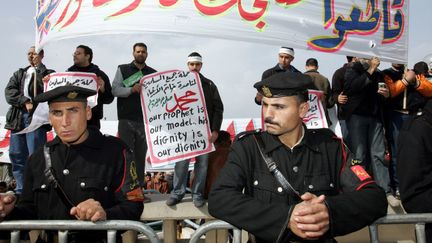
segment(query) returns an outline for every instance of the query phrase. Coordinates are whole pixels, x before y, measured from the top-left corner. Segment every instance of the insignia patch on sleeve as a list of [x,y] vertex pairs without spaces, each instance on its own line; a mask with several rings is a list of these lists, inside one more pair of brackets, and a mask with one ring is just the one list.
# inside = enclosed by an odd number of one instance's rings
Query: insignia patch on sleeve
[[360,164],[361,162],[361,160],[356,159],[352,159],[351,162],[352,167],[353,166],[357,164]]
[[365,171],[363,167],[359,165],[354,165],[356,166],[352,166],[351,169],[354,173],[360,180],[361,181],[363,181],[367,179],[371,178],[369,174]]
[[142,191],[140,187],[137,187],[137,188],[131,191],[127,192],[127,200],[129,201],[142,202],[144,200],[144,196]]

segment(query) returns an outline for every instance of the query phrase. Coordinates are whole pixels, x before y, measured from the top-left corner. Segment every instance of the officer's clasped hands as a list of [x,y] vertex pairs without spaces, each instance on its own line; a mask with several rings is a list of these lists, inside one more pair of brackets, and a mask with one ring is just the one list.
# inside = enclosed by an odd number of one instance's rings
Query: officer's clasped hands
[[315,195],[310,193],[306,193],[301,196],[302,202],[294,206],[290,219],[288,226],[293,233],[302,238],[310,240],[318,238],[322,236],[328,231],[329,227],[329,215],[327,207],[325,204],[325,197],[326,196],[322,195],[318,197]]

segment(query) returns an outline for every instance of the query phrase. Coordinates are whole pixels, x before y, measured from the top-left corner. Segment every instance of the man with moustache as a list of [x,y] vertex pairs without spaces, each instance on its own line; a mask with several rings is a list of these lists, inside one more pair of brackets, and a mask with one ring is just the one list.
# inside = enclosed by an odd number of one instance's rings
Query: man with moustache
[[96,126],[100,130],[100,121],[103,117],[103,104],[109,104],[113,102],[114,97],[111,92],[111,86],[109,78],[98,66],[92,63],[93,57],[93,52],[91,48],[87,46],[83,45],[78,45],[73,55],[73,59],[74,65],[68,68],[66,71],[73,72],[84,72],[93,73],[97,75],[97,84],[99,88],[98,93],[97,105],[92,108],[92,118],[88,121],[88,125]]
[[220,173],[209,195],[209,210],[210,214],[254,235],[256,242],[302,242],[308,240],[317,240],[314,242],[334,242],[333,237],[350,233],[369,225],[387,212],[387,203],[384,192],[372,179],[362,167],[360,161],[354,159],[353,155],[330,129],[308,129],[302,121],[309,109],[307,88],[313,83],[308,75],[293,73],[280,73],[258,82],[254,86],[263,96],[262,102],[266,131],[256,131],[246,132],[238,135],[233,145],[226,164]]
[[147,50],[147,46],[143,43],[136,43],[133,47],[133,55],[134,59],[131,63],[119,65],[112,84],[112,93],[117,99],[118,131],[119,136],[132,150],[134,154],[136,163],[137,171],[141,186],[145,188],[144,178],[145,162],[147,147],[144,126],[143,115],[141,106],[140,95],[141,85],[138,83],[143,76],[156,72],[157,71],[146,64],[146,60],[148,55]]
[[21,68],[14,73],[7,84],[5,90],[5,98],[10,107],[6,115],[6,121],[5,128],[11,131],[9,151],[9,155],[12,166],[13,175],[16,181],[16,185],[15,192],[19,195],[22,191],[25,164],[28,158],[35,150],[46,142],[46,132],[51,129],[49,126],[42,126],[31,132],[20,134],[16,134],[30,125],[33,115],[38,103],[34,101],[34,96],[43,92],[43,77],[55,71],[46,68],[42,61],[44,57],[44,50],[37,53],[33,45],[27,52],[27,58],[30,65],[24,68]]

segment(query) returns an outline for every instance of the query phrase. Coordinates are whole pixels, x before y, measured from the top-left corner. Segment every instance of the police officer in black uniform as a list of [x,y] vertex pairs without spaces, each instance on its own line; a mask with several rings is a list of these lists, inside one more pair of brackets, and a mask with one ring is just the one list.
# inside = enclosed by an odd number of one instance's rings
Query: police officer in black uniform
[[384,191],[378,186],[362,167],[361,162],[353,158],[352,154],[343,143],[333,132],[327,129],[307,129],[302,120],[309,110],[307,88],[312,82],[309,76],[296,73],[280,73],[258,82],[254,86],[263,96],[262,102],[266,131],[256,131],[240,134],[233,146],[227,162],[216,181],[209,196],[209,212],[214,216],[245,230],[254,235],[256,242],[285,242],[315,240],[319,242],[333,242],[333,237],[346,234],[360,229],[387,213],[387,202]]
[[[117,138],[103,135],[96,129],[87,128],[87,122],[91,117],[91,109],[87,104],[87,97],[95,94],[95,91],[70,85],[55,88],[36,97],[39,102],[49,101],[49,120],[57,135],[54,140],[48,142],[46,146],[42,147],[33,154],[26,165],[23,192],[18,201],[13,194],[2,195],[0,202],[0,217],[5,220],[14,219],[64,220],[73,219],[92,221],[97,221],[115,219],[139,220],[143,207],[143,195],[138,183],[135,166],[130,152],[124,144]],[[71,235],[69,239],[73,242],[98,242],[100,235],[87,231],[88,233],[79,232]],[[102,237],[106,237],[105,231]]]
[[[432,213],[432,139],[431,135],[432,131],[432,100],[428,100],[424,108],[423,114],[412,118],[404,123],[400,133],[398,141],[397,174],[400,181],[400,191],[402,203],[405,210],[409,213]],[[425,224],[426,242],[432,243],[432,224]]]

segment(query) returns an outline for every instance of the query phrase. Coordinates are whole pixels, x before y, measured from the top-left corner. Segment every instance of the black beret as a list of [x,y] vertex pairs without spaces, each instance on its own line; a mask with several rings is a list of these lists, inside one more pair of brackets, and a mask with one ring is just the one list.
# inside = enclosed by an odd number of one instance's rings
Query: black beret
[[34,100],[37,102],[44,102],[48,101],[48,103],[59,102],[86,102],[88,97],[96,94],[96,91],[89,89],[72,85],[64,85],[66,86],[61,86],[45,92],[36,96]]
[[254,84],[254,88],[255,88],[264,96],[269,98],[274,97],[292,96],[305,93],[308,89],[312,89],[314,86],[313,82],[310,76],[299,73],[289,72],[282,72],[273,75],[261,81]]

